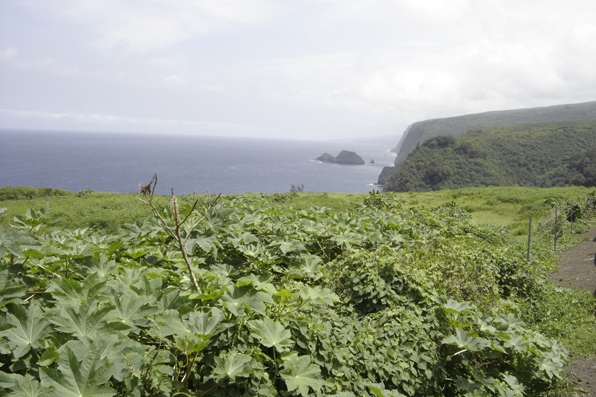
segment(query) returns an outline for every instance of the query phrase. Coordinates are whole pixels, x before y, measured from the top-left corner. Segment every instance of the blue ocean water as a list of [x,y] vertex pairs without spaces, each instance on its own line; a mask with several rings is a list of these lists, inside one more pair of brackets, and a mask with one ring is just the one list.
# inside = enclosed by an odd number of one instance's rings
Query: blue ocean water
[[[392,165],[395,156],[388,151],[395,142],[365,142],[313,141],[205,137],[182,135],[165,135],[74,132],[0,130],[0,186],[25,186],[58,188],[75,192],[87,189],[110,192],[126,193],[137,192],[139,182],[146,184],[154,174],[158,175],[157,194],[169,194],[173,187],[175,194],[197,193],[234,194],[253,192],[273,193],[290,191],[291,185],[304,185],[304,192],[364,193],[376,188],[374,185],[383,166]],[[356,151],[368,164],[360,166],[325,164],[313,160],[324,152],[336,155],[343,149]]]

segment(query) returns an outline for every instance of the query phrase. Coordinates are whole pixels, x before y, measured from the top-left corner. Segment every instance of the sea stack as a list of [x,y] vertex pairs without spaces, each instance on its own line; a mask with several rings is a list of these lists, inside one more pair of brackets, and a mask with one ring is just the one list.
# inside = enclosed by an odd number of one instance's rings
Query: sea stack
[[339,155],[335,157],[328,153],[324,153],[315,160],[327,163],[333,163],[343,165],[362,165],[366,163],[359,155],[352,151],[342,150]]
[[335,157],[335,161],[337,164],[348,165],[361,165],[365,164],[365,162],[362,157],[360,157],[357,153],[350,151],[342,150],[339,154],[339,155]]
[[316,158],[316,160],[327,163],[335,163],[335,157],[328,153],[323,153],[320,157]]

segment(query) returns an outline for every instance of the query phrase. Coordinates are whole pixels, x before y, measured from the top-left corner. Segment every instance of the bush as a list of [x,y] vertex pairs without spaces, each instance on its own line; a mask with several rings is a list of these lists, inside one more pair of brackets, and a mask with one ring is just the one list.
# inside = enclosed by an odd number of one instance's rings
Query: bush
[[67,196],[72,195],[72,193],[64,190],[59,189],[55,189],[44,187],[40,188],[26,187],[21,186],[17,187],[6,187],[0,188],[0,201],[7,200],[26,200],[36,198],[50,197],[63,196]]
[[[106,395],[293,395],[344,396],[367,395],[369,390],[394,396],[439,395],[518,395],[524,387],[530,396],[550,389],[560,374],[567,353],[555,340],[549,339],[519,320],[521,303],[541,297],[535,294],[546,271],[539,261],[525,265],[513,241],[498,228],[477,225],[457,206],[409,210],[391,195],[374,192],[360,206],[334,212],[321,206],[307,209],[271,209],[262,196],[235,197],[212,206],[205,202],[181,205],[183,213],[174,217],[167,206],[156,205],[158,216],[131,223],[116,231],[44,229],[47,211],[31,211],[6,230],[0,228],[0,325],[0,378],[5,389],[23,395],[27,389],[56,391],[76,387]],[[181,242],[170,235],[179,229]],[[196,287],[189,274],[196,275]]]

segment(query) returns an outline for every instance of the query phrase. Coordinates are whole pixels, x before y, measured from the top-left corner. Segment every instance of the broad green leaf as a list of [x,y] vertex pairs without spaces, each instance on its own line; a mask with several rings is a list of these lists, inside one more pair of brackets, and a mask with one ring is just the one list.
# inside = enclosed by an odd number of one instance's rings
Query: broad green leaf
[[9,387],[13,391],[8,395],[11,397],[50,397],[50,391],[42,387],[39,381],[29,374],[25,374],[24,376],[16,374],[10,374],[10,375],[0,372],[0,388],[8,389]]
[[189,255],[193,255],[197,242],[195,239],[189,239],[184,242],[184,248],[188,256]]
[[0,388],[5,389],[10,388],[15,386],[16,382],[15,377],[19,375],[12,374],[8,374],[4,372],[0,371]]
[[110,397],[116,395],[116,391],[107,385],[111,373],[102,370],[98,354],[91,352],[83,358],[81,363],[77,357],[69,347],[67,346],[62,353],[58,363],[58,370],[47,368],[41,368],[40,375],[42,386],[47,387],[53,387],[50,397]]
[[13,393],[11,393],[10,397],[51,397],[51,392],[41,386],[40,382],[30,375],[26,374],[25,376],[17,380],[17,383]]
[[512,348],[514,352],[518,353],[522,353],[527,351],[527,347],[528,341],[520,335],[508,333],[509,338],[503,342],[503,347],[508,348]]
[[135,248],[131,248],[127,249],[123,254],[132,259],[138,259],[143,257],[148,254],[147,253],[147,249],[144,247]]
[[455,380],[455,382],[454,383],[456,387],[469,393],[473,393],[481,387],[481,385],[467,378],[459,377]]
[[2,257],[4,250],[15,256],[20,256],[23,249],[32,248],[40,248],[40,242],[35,237],[24,231],[13,228],[4,229],[0,227],[0,258]]
[[526,324],[521,320],[516,317],[512,314],[508,313],[509,314],[501,314],[494,320],[502,324],[497,328],[500,330],[518,330],[526,328]]
[[298,259],[296,264],[299,268],[303,276],[308,277],[315,279],[319,279],[321,276],[321,267],[322,259],[315,255],[307,254],[309,255],[304,255],[299,258]]
[[184,335],[191,332],[188,326],[182,320],[179,313],[175,310],[171,309],[153,317],[149,333],[158,338],[164,338],[175,334]]
[[114,296],[114,311],[110,315],[109,321],[115,321],[124,324],[136,330],[140,326],[145,326],[149,324],[148,316],[158,311],[156,307],[151,306],[152,299],[147,296],[140,296],[129,290],[130,292]]
[[278,246],[279,250],[285,255],[289,252],[298,251],[304,251],[305,249],[304,245],[300,242],[296,241],[275,241],[270,244],[273,246]]
[[323,382],[320,378],[320,367],[315,364],[311,364],[309,356],[299,356],[294,354],[284,359],[283,369],[279,372],[284,381],[289,392],[296,390],[301,396],[308,396],[310,388],[318,392],[323,384]]
[[43,339],[48,336],[50,332],[49,323],[46,319],[44,314],[40,308],[35,302],[27,307],[22,305],[12,304],[8,305],[7,323],[14,327],[1,332],[0,335],[6,337],[11,348],[15,358],[20,358],[27,354],[31,348],[39,348],[39,342]]
[[78,281],[70,279],[65,279],[57,280],[49,287],[47,292],[51,292],[55,298],[59,300],[61,305],[67,304],[75,306],[85,303],[89,303],[93,301],[103,292],[105,292],[106,280],[102,281],[97,273],[95,273],[90,276],[82,283]]
[[207,337],[211,336],[217,332],[223,317],[222,311],[217,308],[212,308],[209,313],[199,312],[193,312],[189,313],[188,320],[189,330],[195,334]]
[[[108,275],[114,274],[118,272],[118,266],[114,260],[110,260],[103,252],[97,260],[92,260],[92,267],[88,270],[91,272],[95,271],[100,280],[104,280]],[[120,243],[113,243],[110,247],[117,245],[123,245]]]
[[49,320],[55,324],[57,329],[63,332],[75,335],[79,338],[88,336],[93,337],[100,328],[107,325],[106,317],[114,309],[113,306],[107,306],[98,309],[96,303],[84,304],[78,307],[66,306],[62,308],[59,315],[54,316]]
[[75,243],[69,246],[62,252],[62,256],[68,257],[70,259],[79,259],[88,257],[92,256],[93,252],[93,248],[92,246],[79,241],[76,241]]
[[396,391],[391,391],[385,390],[382,386],[373,384],[366,384],[366,385],[373,394],[377,397],[406,397],[406,396]]
[[255,245],[251,244],[252,245],[241,245],[236,249],[242,253],[249,258],[259,258],[267,254],[267,252],[263,246],[259,245]]
[[342,231],[337,234],[330,239],[340,246],[351,249],[352,245],[357,245],[362,244],[362,238],[357,234],[353,232],[348,232]]
[[188,355],[200,352],[209,346],[211,338],[217,333],[226,328],[219,323],[223,318],[223,313],[218,308],[212,308],[210,314],[202,312],[190,312],[184,319],[184,326],[186,327],[183,332],[179,332],[174,335],[176,347],[185,354]]
[[497,334],[497,329],[489,323],[483,319],[479,319],[477,320],[480,327],[480,331],[489,333],[489,334],[493,335]]
[[158,295],[156,303],[160,311],[175,310],[179,309],[184,303],[184,299],[180,295],[180,288],[165,288],[167,289],[162,289]]
[[313,288],[309,286],[306,286],[299,291],[299,294],[302,299],[311,301],[315,303],[322,303],[331,306],[336,302],[340,302],[340,298],[334,293],[328,289],[317,286]]
[[473,310],[472,306],[465,302],[460,302],[450,299],[448,299],[447,303],[446,303],[441,306],[446,312],[455,314],[464,313],[469,313]]
[[19,286],[11,286],[9,282],[9,273],[8,269],[3,269],[5,270],[0,270],[0,308],[10,302],[13,298],[22,297],[26,291],[26,288]]
[[255,289],[263,291],[274,296],[277,292],[277,288],[270,282],[275,278],[270,274],[263,274],[258,276],[254,274],[250,274],[237,280],[236,285],[237,287],[241,287],[248,286],[252,285]]
[[292,348],[294,344],[291,338],[291,332],[283,327],[281,324],[268,318],[264,318],[263,320],[257,320],[249,321],[249,325],[253,331],[252,335],[260,341],[260,343],[267,347],[273,347],[280,353]]
[[549,352],[545,352],[543,357],[539,360],[538,369],[545,372],[548,378],[548,379],[559,378],[564,366],[564,363],[559,356],[553,353]]
[[197,335],[189,334],[187,335],[175,335],[174,338],[176,348],[182,353],[188,356],[194,354],[199,353],[205,349],[209,346],[209,341],[196,336]]
[[219,380],[227,378],[231,379],[232,381],[237,377],[248,377],[250,374],[250,366],[248,365],[252,360],[251,356],[236,352],[230,352],[214,359],[216,365],[213,371],[212,376]]
[[208,253],[214,250],[217,240],[215,236],[210,236],[208,237],[202,236],[196,239],[195,238],[196,243],[204,252]]
[[466,349],[470,351],[477,351],[481,350],[490,345],[490,343],[487,339],[476,337],[471,336],[468,332],[460,328],[456,328],[456,335],[452,335],[447,337],[443,339],[442,344],[446,344],[455,345],[462,349]]
[[502,375],[503,380],[507,383],[507,385],[514,391],[518,391],[519,395],[523,395],[524,389],[525,389],[524,385],[519,383],[519,380],[514,376],[506,373]]
[[265,303],[274,303],[271,295],[248,287],[237,288],[232,285],[231,288],[231,292],[227,292],[222,297],[222,301],[224,301],[226,306],[231,313],[237,316],[244,312],[244,309],[247,308],[262,315],[265,315],[266,311]]
[[148,347],[130,339],[114,334],[107,334],[103,333],[93,338],[84,338],[80,340],[71,340],[66,343],[65,348],[68,347],[75,355],[79,361],[83,361],[86,356],[91,353],[96,354],[99,360],[110,364],[102,367],[102,370],[107,372],[116,379],[122,381],[126,375],[141,368],[143,364],[143,357],[148,349]]
[[60,354],[53,345],[52,347],[46,349],[40,357],[38,363],[41,366],[48,366],[52,364],[54,362],[60,357]]

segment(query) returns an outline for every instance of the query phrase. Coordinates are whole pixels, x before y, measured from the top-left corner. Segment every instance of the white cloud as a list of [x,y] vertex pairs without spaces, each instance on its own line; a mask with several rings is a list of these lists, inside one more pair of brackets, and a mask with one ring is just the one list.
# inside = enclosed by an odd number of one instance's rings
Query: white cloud
[[405,9],[414,13],[423,18],[436,21],[454,19],[462,16],[468,7],[469,0],[453,0],[449,1],[439,0],[398,0],[397,4]]
[[185,77],[181,75],[170,75],[165,79],[168,83],[179,86],[187,84],[187,81]]
[[195,37],[216,31],[232,28],[237,24],[246,25],[261,23],[269,18],[275,7],[266,0],[245,0],[241,1],[225,0],[212,1],[208,0],[154,0],[144,1],[142,4],[118,0],[55,0],[50,3],[44,0],[26,0],[27,5],[43,10],[54,17],[75,24],[88,26],[96,35],[95,46],[104,51],[131,51],[137,53],[164,49]]
[[236,123],[230,123],[210,122],[190,120],[168,119],[140,117],[127,117],[103,114],[36,111],[32,110],[0,109],[0,121],[23,119],[35,120],[42,123],[47,127],[53,127],[53,123],[58,122],[62,125],[66,125],[78,127],[91,127],[91,129],[106,130],[122,131],[143,132],[158,132],[175,127],[174,131],[181,133],[191,133],[199,130],[212,133],[225,132],[235,135],[242,135],[248,132],[260,132],[259,128],[254,126]]
[[7,60],[15,58],[17,54],[17,49],[13,47],[10,47],[0,51],[0,60]]
[[[122,0],[22,0],[41,24],[49,21],[64,30],[60,38],[73,37],[49,47],[43,55],[35,52],[49,42],[33,36],[0,42],[2,66],[25,70],[31,75],[45,73],[38,81],[58,76],[68,85],[90,87],[88,98],[96,97],[95,109],[90,98],[86,108],[76,96],[63,98],[63,119],[74,119],[79,112],[90,120],[94,111],[139,115],[141,119],[173,120],[173,115],[189,122],[213,115],[208,111],[201,113],[196,109],[217,107],[222,123],[229,118],[270,125],[272,118],[309,120],[309,111],[351,125],[366,119],[367,124],[424,119],[491,110],[593,100],[596,89],[596,27],[593,22],[596,4],[588,0],[473,0],[298,0],[286,3],[273,0],[147,0],[141,4]],[[102,105],[110,97],[126,97],[118,108]],[[287,113],[273,115],[264,107],[277,105]],[[9,108],[11,95],[5,94],[0,106]],[[117,118],[113,123],[131,123],[125,118]],[[47,109],[54,109],[54,102],[47,100]],[[159,101],[164,97],[169,98],[164,107]],[[38,46],[27,49],[29,41]]]

